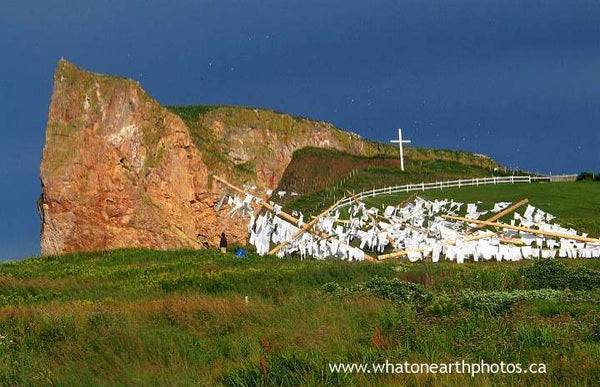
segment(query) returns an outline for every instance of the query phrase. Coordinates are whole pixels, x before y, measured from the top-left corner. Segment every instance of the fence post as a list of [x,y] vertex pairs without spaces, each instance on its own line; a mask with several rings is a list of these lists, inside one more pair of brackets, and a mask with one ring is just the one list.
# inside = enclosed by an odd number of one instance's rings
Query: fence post
[[476,180],[476,186],[479,186],[479,181],[477,177]]
[[422,182],[421,186],[422,184],[422,191],[425,191],[424,182]]
[[458,179],[458,186],[460,189],[461,185],[461,179]]
[[511,175],[510,181],[511,179],[511,184],[514,184],[514,175]]

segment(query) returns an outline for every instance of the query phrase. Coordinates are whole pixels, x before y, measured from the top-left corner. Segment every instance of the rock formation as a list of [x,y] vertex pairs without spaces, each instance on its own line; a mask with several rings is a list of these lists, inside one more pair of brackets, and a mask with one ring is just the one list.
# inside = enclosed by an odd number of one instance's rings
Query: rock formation
[[219,196],[210,177],[214,172],[239,183],[250,183],[262,188],[275,188],[295,150],[308,145],[334,148],[361,154],[373,154],[382,150],[380,146],[327,124],[263,110],[231,108],[214,109],[207,114],[186,115],[181,111],[181,117],[149,97],[137,82],[129,79],[91,73],[61,60],[57,67],[46,132],[46,139],[41,167],[42,194],[39,206],[42,225],[41,240],[42,254],[57,254],[74,251],[111,249],[125,247],[143,247],[160,249],[193,248],[216,244],[221,231],[226,230],[230,241],[244,242],[246,237],[245,223],[212,210]]

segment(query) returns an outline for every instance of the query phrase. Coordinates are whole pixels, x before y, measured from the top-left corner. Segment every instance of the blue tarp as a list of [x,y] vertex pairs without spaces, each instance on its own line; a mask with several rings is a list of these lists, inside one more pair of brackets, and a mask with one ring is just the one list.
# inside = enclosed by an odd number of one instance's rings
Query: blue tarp
[[235,255],[238,257],[244,258],[248,257],[248,256],[247,252],[243,249],[241,248],[237,248],[235,252]]

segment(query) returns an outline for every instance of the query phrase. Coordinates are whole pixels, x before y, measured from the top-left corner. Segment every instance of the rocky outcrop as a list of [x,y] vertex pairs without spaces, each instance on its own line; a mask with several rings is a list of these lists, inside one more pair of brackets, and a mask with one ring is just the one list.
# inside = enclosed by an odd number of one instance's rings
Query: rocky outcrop
[[183,120],[162,107],[145,93],[137,82],[126,79],[99,75],[84,71],[65,61],[60,61],[56,72],[41,167],[42,197],[39,205],[42,223],[41,248],[43,254],[55,254],[72,251],[109,249],[124,247],[172,248],[201,247],[204,242],[215,243],[216,234],[226,228],[234,240],[246,236],[236,221],[216,214],[212,209],[216,195],[207,188],[208,172]]
[[246,237],[245,222],[229,218],[224,210],[217,214],[212,208],[220,195],[211,182],[210,175],[215,172],[238,183],[251,183],[263,188],[275,188],[295,150],[308,145],[334,148],[361,153],[376,153],[378,146],[325,124],[262,110],[225,108],[212,110],[209,114],[190,115],[176,114],[149,97],[135,80],[87,72],[65,61],[60,61],[55,74],[54,87],[48,119],[41,171],[42,194],[39,207],[42,224],[41,249],[43,254],[56,254],[75,251],[111,249],[125,247],[143,247],[160,249],[183,248],[199,248],[217,243],[220,232],[226,230],[231,241],[244,242]]

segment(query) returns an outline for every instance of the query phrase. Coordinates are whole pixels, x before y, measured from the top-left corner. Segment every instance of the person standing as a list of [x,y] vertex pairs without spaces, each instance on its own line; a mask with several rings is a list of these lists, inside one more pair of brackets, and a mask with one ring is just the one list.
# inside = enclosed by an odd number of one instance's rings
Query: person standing
[[226,236],[224,232],[221,233],[220,242],[220,249],[222,253],[226,253],[228,243],[227,242]]

